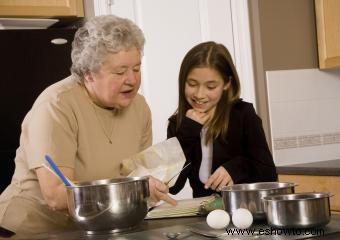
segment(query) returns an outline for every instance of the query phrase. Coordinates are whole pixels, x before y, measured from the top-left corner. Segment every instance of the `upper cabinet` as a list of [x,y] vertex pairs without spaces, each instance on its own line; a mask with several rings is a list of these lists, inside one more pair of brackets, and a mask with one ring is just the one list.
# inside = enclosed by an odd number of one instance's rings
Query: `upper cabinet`
[[340,0],[315,0],[316,23],[317,27],[318,48],[319,58],[319,68],[322,69],[332,68],[336,67],[340,67],[340,4]]
[[79,17],[83,17],[84,13],[83,0],[0,0],[0,16],[5,17],[51,17],[64,16],[71,17],[69,16]]

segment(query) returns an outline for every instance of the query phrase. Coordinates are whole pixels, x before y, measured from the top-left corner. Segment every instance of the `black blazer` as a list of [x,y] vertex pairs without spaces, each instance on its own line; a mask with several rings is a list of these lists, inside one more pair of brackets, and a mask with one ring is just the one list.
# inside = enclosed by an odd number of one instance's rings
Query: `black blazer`
[[[262,120],[258,117],[252,104],[239,100],[231,109],[229,125],[226,141],[219,137],[213,143],[213,157],[211,174],[219,167],[223,166],[228,172],[233,180],[234,184],[269,181],[276,181],[277,177],[276,168],[270,151],[268,147],[262,125]],[[185,117],[177,132],[176,129],[176,115],[169,118],[167,133],[167,138],[177,137],[185,154],[186,160],[186,164],[191,162],[191,165],[180,174],[174,186],[170,188],[170,194],[176,194],[184,187],[187,177],[193,192],[193,197],[200,197],[210,195],[216,191],[204,189],[204,185],[199,179],[199,170],[201,163],[202,156],[200,132],[203,126],[197,122]]]

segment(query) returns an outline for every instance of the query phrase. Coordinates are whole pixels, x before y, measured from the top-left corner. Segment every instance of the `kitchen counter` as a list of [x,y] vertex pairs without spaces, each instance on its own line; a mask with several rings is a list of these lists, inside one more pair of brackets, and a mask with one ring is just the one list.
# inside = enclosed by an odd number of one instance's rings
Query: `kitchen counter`
[[[319,228],[295,230],[289,234],[283,234],[282,229],[277,229],[277,235],[274,231],[272,235],[255,235],[244,233],[243,235],[235,233],[232,235],[228,235],[226,230],[211,230],[205,222],[205,217],[193,217],[145,220],[143,222],[139,227],[132,231],[124,233],[109,234],[87,235],[82,231],[55,233],[37,235],[30,237],[26,236],[21,239],[28,239],[73,240],[79,239],[86,240],[110,240],[114,239],[121,240],[130,240],[128,239],[141,240],[145,239],[152,240],[170,239],[165,235],[168,233],[180,233],[179,237],[171,239],[183,239],[189,240],[210,239],[204,236],[192,233],[189,231],[190,227],[217,234],[221,234],[218,239],[227,239],[250,240],[254,239],[279,240],[304,239],[314,239],[314,237],[319,237],[316,239],[324,239],[331,240],[340,239],[340,215],[332,215],[331,221],[328,225]],[[265,222],[256,222],[248,230],[273,230]],[[231,231],[234,227],[230,224],[227,229]],[[320,234],[315,235],[316,231]],[[311,238],[306,234],[310,234]]]
[[308,163],[298,164],[279,166],[277,166],[277,170],[278,174],[283,174],[300,175],[304,175],[325,176],[340,176],[340,159],[335,160],[323,161]]

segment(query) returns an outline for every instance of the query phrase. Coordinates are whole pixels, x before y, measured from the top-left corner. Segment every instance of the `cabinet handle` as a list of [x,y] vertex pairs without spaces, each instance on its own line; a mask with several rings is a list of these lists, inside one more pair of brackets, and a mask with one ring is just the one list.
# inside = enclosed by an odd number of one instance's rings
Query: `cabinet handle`
[[52,39],[51,42],[52,43],[58,45],[66,44],[68,41],[67,39],[61,38],[54,38],[56,39]]

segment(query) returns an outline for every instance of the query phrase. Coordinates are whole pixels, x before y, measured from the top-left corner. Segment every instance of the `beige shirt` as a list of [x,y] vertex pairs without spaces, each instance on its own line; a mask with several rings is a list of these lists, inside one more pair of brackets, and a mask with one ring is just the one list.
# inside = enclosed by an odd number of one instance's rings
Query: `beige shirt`
[[[0,226],[17,233],[31,233],[49,231],[69,227],[68,217],[66,212],[65,213],[49,210],[42,196],[35,169],[42,166],[46,154],[50,155],[59,167],[69,167],[74,169],[76,181],[85,181],[117,177],[120,172],[120,164],[122,160],[149,147],[152,143],[151,120],[150,110],[142,95],[137,95],[127,108],[120,110],[108,110],[96,106],[87,95],[84,87],[71,76],[49,87],[38,97],[33,106],[26,116],[22,124],[22,131],[20,139],[20,146],[17,150],[15,160],[16,168],[11,183],[0,197]],[[108,137],[112,139],[112,145],[109,141]],[[112,135],[108,136],[112,131]]]

